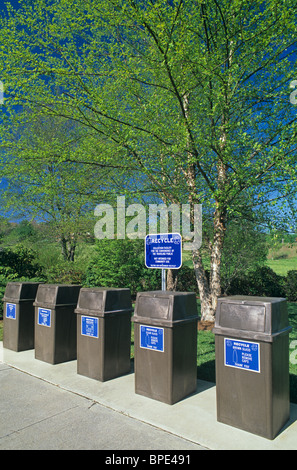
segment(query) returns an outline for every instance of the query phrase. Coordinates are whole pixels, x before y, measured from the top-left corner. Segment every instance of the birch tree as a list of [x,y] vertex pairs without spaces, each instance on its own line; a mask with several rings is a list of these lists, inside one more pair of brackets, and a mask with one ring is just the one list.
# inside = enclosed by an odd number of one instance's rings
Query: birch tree
[[[296,0],[219,0],[92,0],[24,1],[17,13],[10,8],[1,25],[1,64],[0,73],[7,95],[4,101],[8,114],[25,103],[34,111],[74,120],[82,125],[108,149],[108,157],[97,156],[96,163],[102,165],[112,164],[115,155],[120,155],[131,178],[133,173],[147,182],[164,203],[203,204],[203,214],[212,219],[212,237],[209,242],[210,276],[206,275],[204,258],[201,249],[193,249],[192,258],[201,300],[202,319],[213,320],[218,296],[221,290],[220,267],[227,222],[233,215],[242,216],[242,198],[250,209],[279,197],[288,198],[294,194],[296,187],[296,110],[289,101],[289,87],[296,69]],[[53,100],[53,90],[59,88],[60,95]]]

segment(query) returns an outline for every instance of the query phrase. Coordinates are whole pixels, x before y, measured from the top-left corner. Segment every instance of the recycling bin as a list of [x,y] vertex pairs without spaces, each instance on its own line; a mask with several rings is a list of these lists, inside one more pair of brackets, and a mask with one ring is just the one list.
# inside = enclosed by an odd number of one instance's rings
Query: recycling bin
[[132,305],[130,289],[122,288],[82,288],[79,297],[77,307],[75,311],[77,315],[77,373],[103,382],[130,372],[131,368],[130,352],[131,346],[131,319]]
[[286,300],[282,298],[276,298],[245,296],[232,296],[218,299],[214,331],[215,335],[217,421],[233,426],[268,439],[274,439],[289,418],[290,411],[289,384],[289,333],[291,329],[288,323],[288,318]]
[[137,296],[134,315],[132,319],[134,323],[134,349],[135,393],[169,404],[173,404],[196,391],[197,383],[197,325],[198,321],[196,299],[195,293],[165,291],[139,292]]
[[76,359],[77,355],[76,328],[76,318],[74,311],[76,307],[81,286],[77,285],[68,285],[44,284],[38,287],[35,303],[35,358],[51,364],[56,364]]
[[6,287],[3,299],[3,347],[18,352],[26,350],[34,349],[34,308],[33,304],[39,283],[29,282],[9,282]]

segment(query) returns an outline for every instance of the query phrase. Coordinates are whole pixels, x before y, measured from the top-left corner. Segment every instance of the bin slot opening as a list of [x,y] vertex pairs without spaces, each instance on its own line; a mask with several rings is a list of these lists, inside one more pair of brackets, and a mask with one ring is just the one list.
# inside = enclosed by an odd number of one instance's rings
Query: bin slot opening
[[9,299],[11,298],[14,299],[19,299],[20,297],[20,293],[21,285],[16,283],[12,284],[13,283],[8,283],[6,287],[5,293],[5,297]]
[[235,329],[252,331],[263,332],[265,331],[265,307],[257,305],[247,305],[228,303],[222,303],[220,311],[220,326],[223,327]]
[[39,303],[47,303],[54,304],[56,300],[56,289],[51,286],[44,285],[40,285],[38,289],[36,297],[36,302]]
[[138,302],[138,311],[141,312],[141,316],[144,317],[163,319],[167,319],[169,310],[169,298],[156,297],[140,296]]
[[79,298],[79,302],[78,306],[79,308],[102,312],[103,304],[103,292],[97,292],[99,291],[93,292],[89,291],[84,293],[86,295],[81,295]]

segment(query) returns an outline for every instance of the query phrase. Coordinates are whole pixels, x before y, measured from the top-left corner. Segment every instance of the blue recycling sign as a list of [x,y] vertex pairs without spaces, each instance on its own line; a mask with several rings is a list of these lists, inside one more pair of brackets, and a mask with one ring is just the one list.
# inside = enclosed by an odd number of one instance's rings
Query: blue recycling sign
[[16,304],[12,303],[6,303],[6,318],[12,319],[16,319]]
[[258,343],[234,339],[224,338],[225,367],[227,366],[255,372],[260,372],[260,344]]
[[174,269],[179,269],[182,264],[182,239],[180,234],[176,233],[170,233],[166,234],[150,234],[145,237],[145,263],[146,267],[151,268]]
[[38,322],[37,320],[38,325],[49,327],[51,327],[51,311],[50,309],[42,308],[38,308]]
[[81,333],[83,336],[87,336],[97,338],[99,337],[99,319],[96,317],[82,316],[81,319]]
[[164,328],[154,327],[150,326],[140,325],[140,346],[141,348],[164,352]]

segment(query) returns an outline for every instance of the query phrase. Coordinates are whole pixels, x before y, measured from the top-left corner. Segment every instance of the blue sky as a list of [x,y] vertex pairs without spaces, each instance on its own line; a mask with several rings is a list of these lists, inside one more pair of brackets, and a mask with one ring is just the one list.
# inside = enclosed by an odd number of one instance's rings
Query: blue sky
[[17,7],[19,6],[19,1],[17,0],[12,0],[8,1],[5,1],[4,3],[4,1],[0,3],[0,9],[3,9],[1,10],[5,9],[5,3],[10,3],[12,6]]
[[[19,1],[17,0],[12,0],[7,2],[5,1],[1,1],[0,4],[0,11],[4,11],[6,8],[6,3],[9,3],[15,8],[19,7]],[[7,185],[7,183],[4,179],[0,179],[0,192],[2,188],[4,190]],[[2,215],[1,204],[0,206],[0,215]],[[4,90],[4,98],[5,96],[5,88]],[[1,81],[1,76],[0,79]]]

